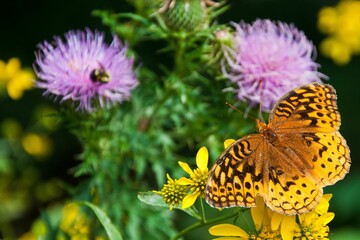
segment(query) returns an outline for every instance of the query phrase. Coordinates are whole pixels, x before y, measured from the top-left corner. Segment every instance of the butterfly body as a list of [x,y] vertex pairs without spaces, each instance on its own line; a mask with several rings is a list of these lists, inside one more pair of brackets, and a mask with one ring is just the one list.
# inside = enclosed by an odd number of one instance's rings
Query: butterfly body
[[337,110],[335,90],[329,85],[313,83],[296,89],[288,93],[279,101],[270,114],[268,124],[257,119],[256,126],[259,133],[246,136],[232,143],[219,157],[210,171],[205,193],[207,202],[214,207],[220,208],[240,206],[245,207],[254,207],[256,196],[262,196],[266,204],[273,210],[287,215],[300,214],[310,211],[318,204],[323,193],[323,186],[331,185],[344,177],[350,168],[350,152],[345,140],[338,131],[340,124],[340,116]]
[[274,145],[274,144],[278,144],[279,140],[275,132],[265,123],[257,119],[256,122],[256,127],[259,133],[263,135],[269,142],[270,143]]

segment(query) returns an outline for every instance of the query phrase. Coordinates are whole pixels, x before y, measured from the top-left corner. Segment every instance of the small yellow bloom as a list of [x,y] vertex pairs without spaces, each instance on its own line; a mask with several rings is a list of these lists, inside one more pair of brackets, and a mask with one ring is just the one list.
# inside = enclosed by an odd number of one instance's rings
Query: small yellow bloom
[[46,157],[50,155],[53,147],[51,139],[44,135],[37,134],[33,133],[26,133],[22,139],[22,145],[25,151],[29,154],[35,157],[42,158]]
[[164,202],[170,206],[170,210],[172,210],[174,206],[179,206],[182,202],[186,194],[187,189],[186,186],[184,186],[178,183],[178,180],[175,179],[175,180],[170,177],[168,173],[167,176],[168,180],[167,182],[163,187],[161,191],[152,191],[160,195],[162,195]]
[[40,219],[38,219],[32,224],[31,228],[32,229],[21,236],[20,236],[19,240],[32,240],[41,239],[45,239],[46,235],[48,232],[47,226],[46,225],[44,221]]
[[4,119],[0,124],[0,130],[1,132],[7,139],[12,140],[18,139],[20,136],[22,131],[22,127],[20,123],[14,119],[10,118],[6,118],[8,119]]
[[320,45],[320,51],[326,56],[332,58],[334,62],[340,65],[347,64],[351,59],[351,55],[358,55],[360,52],[360,1],[350,0],[342,0],[334,7],[325,7],[321,9],[318,15],[318,27],[321,32],[330,35],[325,39],[324,39]]
[[308,239],[322,239],[324,240],[329,239],[329,227],[326,225],[334,218],[335,214],[331,212],[328,212],[329,205],[329,201],[333,195],[329,194],[325,194],[321,200],[318,206],[311,212],[298,216],[300,222],[295,226],[295,230],[294,239],[297,240],[301,240],[305,238]]
[[251,208],[251,214],[255,229],[251,230],[247,232],[239,227],[231,224],[221,224],[214,226],[209,229],[210,234],[217,236],[224,236],[216,239],[256,239],[289,240],[296,239],[294,240],[313,239],[328,239],[329,232],[329,228],[327,225],[334,217],[334,213],[327,212],[329,207],[329,201],[331,197],[331,194],[325,194],[321,200],[318,206],[311,212],[301,215],[288,216],[277,213],[268,208],[261,197],[257,197],[256,202],[256,207]]
[[196,156],[196,162],[197,168],[193,170],[190,168],[188,164],[180,161],[178,162],[182,169],[190,175],[190,178],[181,177],[178,181],[178,183],[184,186],[188,186],[190,189],[190,193],[183,200],[182,208],[184,209],[192,206],[195,202],[198,197],[203,195],[205,189],[206,183],[208,176],[208,157],[209,157],[207,148],[202,146],[199,150]]
[[89,225],[90,227],[89,222],[85,214],[81,212],[80,208],[77,204],[73,204],[71,203],[66,205],[63,209],[62,216],[60,224],[60,229],[65,233],[71,237],[71,239],[88,239],[89,237],[90,230]]
[[37,238],[35,234],[30,231],[25,233],[19,237],[19,240],[36,240]]
[[12,58],[6,63],[0,60],[0,88],[6,88],[8,94],[11,99],[17,100],[22,97],[24,91],[32,88],[35,78],[34,73],[30,70],[25,70],[21,69],[21,61],[17,58]]
[[[262,197],[256,197],[256,207],[251,208],[251,214],[255,229],[252,229],[249,233],[239,227],[231,224],[221,224],[214,226],[209,229],[210,234],[217,236],[223,236],[227,238],[216,238],[219,239],[271,239],[275,240],[280,239],[280,231],[279,229],[284,216],[280,217],[280,222],[278,222],[280,213],[278,214],[272,211],[265,204]],[[286,237],[282,239],[290,239]]]
[[71,228],[72,224],[76,221],[77,217],[80,216],[80,209],[78,205],[76,204],[68,204],[63,208],[62,213],[62,217],[60,225],[60,229],[67,231],[67,230]]
[[351,59],[352,52],[349,48],[338,40],[332,37],[328,37],[328,38],[322,41],[320,45],[320,50],[323,54],[325,56],[333,59],[333,61],[339,65],[344,65],[348,63]]

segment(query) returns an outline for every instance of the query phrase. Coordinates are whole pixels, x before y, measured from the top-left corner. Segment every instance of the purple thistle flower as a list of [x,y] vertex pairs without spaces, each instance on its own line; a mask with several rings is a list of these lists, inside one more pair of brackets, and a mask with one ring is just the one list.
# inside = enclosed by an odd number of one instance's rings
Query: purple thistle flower
[[104,41],[104,34],[87,29],[84,31],[70,31],[65,34],[65,42],[59,37],[54,37],[54,42],[50,43],[46,41],[38,45],[39,50],[36,54],[36,59],[34,67],[36,74],[40,79],[36,84],[37,87],[45,89],[44,95],[55,95],[55,98],[61,98],[60,102],[71,100],[78,103],[77,109],[88,111],[92,111],[94,102],[97,99],[101,107],[108,107],[116,103],[120,103],[129,98],[131,94],[131,90],[137,86],[138,82],[132,70],[133,64],[133,59],[127,58],[126,53],[127,49],[116,36],[113,36],[113,42],[108,46]]
[[314,46],[306,37],[302,31],[299,31],[295,26],[279,22],[276,23],[269,20],[256,20],[252,25],[244,23],[237,24],[233,24],[236,30],[231,49],[229,46],[223,46],[226,62],[222,66],[224,75],[238,85],[237,95],[240,100],[249,102],[249,107],[261,103],[262,110],[269,111],[284,94],[296,87],[313,82],[321,82],[321,78],[327,77],[316,70],[320,66],[314,62],[315,50]]

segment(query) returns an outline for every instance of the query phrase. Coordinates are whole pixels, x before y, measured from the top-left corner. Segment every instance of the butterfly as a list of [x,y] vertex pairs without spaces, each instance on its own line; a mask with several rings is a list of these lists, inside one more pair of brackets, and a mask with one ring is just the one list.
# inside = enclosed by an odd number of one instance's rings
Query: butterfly
[[337,97],[334,88],[327,84],[312,83],[292,90],[282,97],[273,108],[269,116],[268,124],[256,119],[256,127],[259,133],[246,136],[232,143],[218,158],[210,170],[205,190],[206,201],[213,207],[222,208],[239,206],[244,207],[252,207],[256,206],[255,200],[257,196],[263,197],[266,204],[272,210],[285,215],[303,214],[312,210],[318,205],[323,194],[323,187],[334,184],[343,178],[348,172],[351,164],[350,151],[343,136],[338,131],[341,123],[336,101]]

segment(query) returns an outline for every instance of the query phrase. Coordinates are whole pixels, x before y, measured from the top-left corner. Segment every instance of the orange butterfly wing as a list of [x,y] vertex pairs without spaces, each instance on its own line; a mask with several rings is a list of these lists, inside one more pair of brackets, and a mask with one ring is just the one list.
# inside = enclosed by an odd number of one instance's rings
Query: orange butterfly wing
[[296,89],[288,93],[279,101],[270,114],[268,126],[258,121],[258,129],[261,133],[247,136],[231,144],[218,159],[210,171],[206,191],[206,199],[209,204],[218,208],[238,206],[249,207],[255,206],[255,196],[263,196],[266,204],[275,211],[286,214],[300,214],[312,210],[319,202],[322,195],[322,186],[333,184],[344,177],[349,170],[350,164],[349,150],[344,139],[338,131],[340,124],[340,116],[337,110],[335,90],[329,85],[324,85],[316,83],[312,83]]

